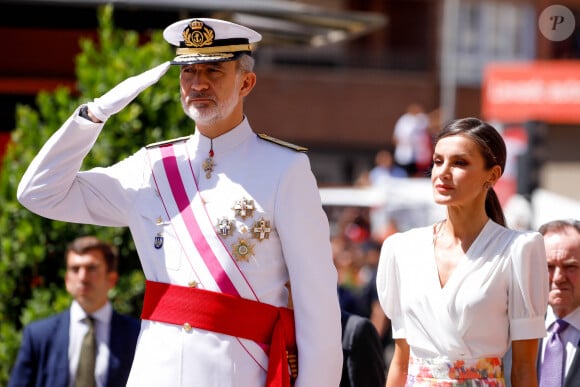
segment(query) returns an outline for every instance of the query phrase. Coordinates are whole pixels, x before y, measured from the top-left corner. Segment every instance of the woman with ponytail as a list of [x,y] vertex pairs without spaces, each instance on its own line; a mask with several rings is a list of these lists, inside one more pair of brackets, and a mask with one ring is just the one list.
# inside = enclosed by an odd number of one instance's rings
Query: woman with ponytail
[[386,239],[382,246],[377,279],[377,288],[382,308],[391,321],[396,347],[388,374],[387,387],[404,386],[506,386],[501,358],[512,345],[511,386],[516,387],[537,387],[536,358],[539,338],[545,336],[544,317],[547,307],[548,277],[542,236],[534,232],[520,232],[506,228],[504,214],[493,187],[501,176],[506,163],[506,147],[501,135],[490,125],[476,118],[464,118],[453,121],[444,127],[435,140],[431,178],[435,203],[446,206],[446,218],[435,224],[396,234]]

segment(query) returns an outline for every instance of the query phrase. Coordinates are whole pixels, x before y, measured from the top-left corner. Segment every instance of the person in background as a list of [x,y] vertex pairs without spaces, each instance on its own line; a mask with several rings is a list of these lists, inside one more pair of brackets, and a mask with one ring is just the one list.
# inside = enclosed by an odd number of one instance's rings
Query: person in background
[[[65,254],[66,266],[65,281],[66,289],[73,299],[71,306],[67,311],[31,323],[24,328],[22,343],[9,380],[9,387],[33,386],[38,387],[125,387],[128,378],[140,329],[140,320],[119,313],[113,309],[107,294],[116,284],[118,277],[117,267],[118,257],[115,247],[92,236],[82,236],[69,243]],[[88,369],[91,380],[82,382],[80,378],[81,367],[80,362],[84,338],[89,329],[88,316],[93,320],[95,337],[94,348],[94,364]]]
[[550,332],[547,338],[543,340],[539,356],[539,373],[540,387],[580,387],[580,232],[580,221],[571,219],[549,221],[538,228],[544,239],[550,286],[548,311],[546,315],[545,323],[546,329]]
[[396,121],[393,132],[392,141],[395,146],[394,157],[395,162],[406,171],[409,177],[422,176],[423,168],[429,160],[429,156],[431,152],[430,145],[430,135],[428,131],[429,125],[429,119],[422,106],[416,103],[411,103],[407,108],[406,112]]
[[342,310],[341,316],[342,330],[343,366],[342,372],[342,376],[339,387],[384,387],[386,379],[386,366],[381,343],[377,330],[368,318]]
[[[99,98],[79,107],[42,148],[20,181],[17,198],[25,207],[44,217],[70,222],[129,227],[147,280],[142,313],[142,329],[127,386],[135,387],[162,386],[218,386],[223,387],[288,385],[293,381],[296,387],[339,385],[342,363],[340,311],[336,286],[338,276],[332,260],[329,225],[305,148],[254,132],[244,111],[244,100],[257,84],[252,52],[261,35],[252,29],[223,20],[208,18],[183,19],[167,27],[162,36],[177,49],[175,59],[124,81]],[[133,155],[109,167],[79,171],[83,161],[110,116],[122,110],[143,90],[157,82],[172,64],[179,68],[181,102],[185,114],[192,119],[192,126],[183,129],[192,135],[144,146]]]
[[369,172],[368,178],[371,185],[381,185],[388,184],[392,178],[401,178],[408,177],[407,171],[395,164],[393,157],[393,152],[389,147],[378,151],[375,156],[375,165]]
[[432,225],[392,235],[383,242],[377,275],[377,291],[382,308],[391,321],[395,350],[388,372],[387,383],[389,387],[411,385],[446,386],[450,385],[505,386],[502,359],[511,343],[513,355],[511,381],[514,387],[537,387],[536,362],[538,339],[547,334],[543,322],[548,300],[548,277],[542,236],[536,232],[520,232],[506,228],[503,212],[493,187],[501,175],[505,165],[506,149],[501,135],[490,125],[476,118],[463,118],[451,122],[440,131],[435,142],[431,178],[435,203],[446,206],[446,218]]

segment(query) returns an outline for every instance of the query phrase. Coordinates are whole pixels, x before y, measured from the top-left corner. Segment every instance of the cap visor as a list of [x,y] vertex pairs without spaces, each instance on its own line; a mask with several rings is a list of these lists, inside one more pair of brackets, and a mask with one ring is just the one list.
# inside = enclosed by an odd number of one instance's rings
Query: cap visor
[[235,53],[223,53],[201,54],[197,54],[179,55],[174,58],[170,63],[173,65],[181,65],[203,63],[222,62],[235,60],[241,56],[244,52],[239,52]]

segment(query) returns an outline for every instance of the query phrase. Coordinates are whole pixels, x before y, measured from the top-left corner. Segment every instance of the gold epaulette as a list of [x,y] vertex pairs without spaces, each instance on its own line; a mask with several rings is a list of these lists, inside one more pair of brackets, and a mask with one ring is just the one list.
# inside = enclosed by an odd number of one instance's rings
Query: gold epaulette
[[258,134],[258,137],[264,140],[292,149],[299,152],[304,152],[308,151],[308,148],[290,143],[270,136],[266,134]]
[[186,141],[191,137],[189,136],[182,136],[184,137],[174,138],[176,139],[165,140],[146,145],[145,148],[149,149],[151,148],[158,147],[175,143],[179,142]]

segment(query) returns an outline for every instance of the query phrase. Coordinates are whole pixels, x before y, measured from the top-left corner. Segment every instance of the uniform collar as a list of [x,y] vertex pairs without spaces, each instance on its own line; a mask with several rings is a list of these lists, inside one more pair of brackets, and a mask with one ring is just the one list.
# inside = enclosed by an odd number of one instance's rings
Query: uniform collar
[[197,129],[192,137],[192,146],[195,151],[208,152],[212,146],[216,156],[217,156],[226,152],[244,142],[254,134],[249,124],[247,117],[244,116],[243,120],[240,124],[229,131],[213,139],[203,136]]

